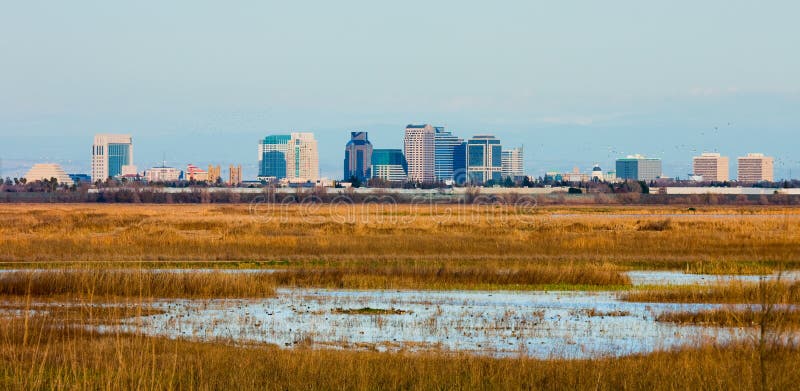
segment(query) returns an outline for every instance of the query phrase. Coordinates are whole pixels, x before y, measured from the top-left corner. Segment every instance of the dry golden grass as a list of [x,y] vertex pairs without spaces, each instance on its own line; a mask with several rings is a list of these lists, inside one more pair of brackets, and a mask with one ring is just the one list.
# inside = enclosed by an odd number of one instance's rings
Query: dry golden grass
[[90,300],[97,298],[122,297],[189,298],[269,297],[275,294],[273,281],[269,273],[250,273],[200,272],[192,271],[182,272],[152,271],[140,269],[114,270],[97,269],[72,270],[19,271],[0,273],[0,295],[43,297],[84,297]]
[[530,263],[611,263],[626,267],[688,270],[694,272],[762,272],[766,270],[800,268],[800,213],[795,209],[767,208],[718,208],[689,212],[682,208],[658,207],[651,208],[609,207],[519,209],[507,206],[407,205],[374,205],[354,208],[332,205],[292,206],[138,205],[4,205],[0,211],[0,261],[10,268],[28,261],[39,265],[90,262],[149,262],[154,265],[201,263],[263,266],[309,264],[331,267],[344,263],[359,264],[385,262],[428,262],[435,268],[445,261],[467,267],[480,267],[489,261],[512,266]]
[[[63,326],[56,318],[34,317],[27,319],[0,319],[0,388],[26,390],[67,390],[99,389],[110,390],[153,389],[177,390],[188,389],[274,390],[343,389],[365,390],[446,389],[519,389],[553,390],[578,389],[614,390],[670,390],[681,389],[740,390],[759,389],[761,384],[759,353],[755,346],[747,344],[724,347],[708,345],[700,348],[620,358],[577,360],[497,359],[466,355],[359,352],[303,349],[283,350],[270,346],[238,347],[223,343],[201,343],[116,333],[98,335],[82,328]],[[800,360],[800,351],[787,347],[773,347],[765,357],[764,368],[767,389],[796,389],[800,381],[797,365]]]
[[[764,301],[764,291],[757,283],[744,283],[732,282],[732,283],[707,286],[659,286],[635,290],[622,294],[622,300],[638,302],[702,303],[759,304]],[[773,304],[800,304],[800,282],[786,283],[788,282],[767,282],[764,288],[768,295],[769,302]]]
[[618,267],[608,264],[583,264],[541,265],[537,264],[515,265],[506,265],[488,261],[484,266],[462,266],[453,261],[441,262],[438,266],[427,264],[420,264],[410,261],[402,264],[392,263],[385,265],[364,265],[329,267],[311,267],[293,268],[274,273],[272,277],[276,285],[295,287],[317,287],[347,289],[532,289],[540,288],[555,289],[567,289],[601,287],[608,289],[630,285],[630,280]]
[[660,322],[667,322],[685,325],[698,325],[728,327],[757,327],[762,321],[762,316],[767,316],[766,321],[773,324],[777,323],[785,327],[797,328],[800,327],[800,311],[788,309],[776,309],[772,311],[767,315],[760,311],[751,308],[740,310],[729,308],[722,308],[720,309],[710,310],[695,312],[674,312],[664,313],[657,316],[656,320]]

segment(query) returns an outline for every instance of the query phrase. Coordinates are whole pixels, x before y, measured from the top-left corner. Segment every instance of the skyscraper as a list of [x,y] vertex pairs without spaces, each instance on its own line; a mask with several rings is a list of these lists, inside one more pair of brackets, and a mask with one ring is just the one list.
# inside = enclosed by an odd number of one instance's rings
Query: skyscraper
[[729,180],[729,161],[728,157],[724,157],[717,153],[702,153],[701,156],[697,156],[693,158],[693,174],[696,175],[702,176],[703,181],[709,181],[720,182]]
[[307,132],[291,132],[290,147],[287,154],[286,169],[286,177],[292,182],[316,182],[319,178],[319,161],[317,141],[314,138],[313,133]]
[[662,176],[662,164],[661,159],[655,158],[647,158],[641,155],[630,155],[625,158],[616,159],[616,177],[622,180],[630,180],[651,181]]
[[510,178],[513,180],[521,180],[524,175],[523,161],[524,159],[522,146],[515,148],[507,149],[502,151],[502,174],[503,178]]
[[351,132],[351,139],[345,146],[344,170],[343,179],[346,181],[354,177],[363,182],[370,177],[370,172],[373,149],[372,145],[368,139],[367,132]]
[[[95,182],[99,180],[104,181],[110,177],[116,177],[122,175],[124,166],[133,166],[133,148],[132,137],[129,135],[107,134],[97,134],[94,138],[94,142],[92,150],[92,180]],[[128,167],[129,170],[136,171],[135,168]]]
[[500,140],[491,135],[478,135],[469,139],[466,146],[467,150],[467,176],[470,183],[478,185],[483,184],[490,180],[498,184],[502,179],[502,146]]
[[259,144],[259,169],[258,180],[277,180],[286,178],[287,174],[287,157],[291,135],[271,135],[264,138]]
[[[434,143],[435,147],[434,167],[435,171],[435,179],[438,181],[450,181],[454,179],[455,166],[457,157],[456,155],[458,147],[463,143],[463,140],[453,135],[451,131],[446,131],[444,127],[435,127]],[[463,156],[462,159],[458,162],[463,162]]]
[[738,158],[738,181],[747,183],[751,183],[774,180],[774,160],[772,157],[768,157],[761,153],[748,153],[747,156]]
[[435,182],[435,135],[434,128],[430,125],[425,125],[408,125],[405,130],[404,147],[404,153],[408,166],[408,179],[417,182]]
[[407,163],[402,150],[398,149],[373,149],[371,164],[372,168],[371,173],[373,177],[382,179],[386,181],[395,182],[401,182],[407,179]]

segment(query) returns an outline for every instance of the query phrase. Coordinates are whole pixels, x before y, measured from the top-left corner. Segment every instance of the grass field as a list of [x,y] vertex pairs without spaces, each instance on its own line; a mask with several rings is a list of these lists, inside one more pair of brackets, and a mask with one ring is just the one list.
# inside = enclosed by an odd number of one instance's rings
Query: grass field
[[[0,273],[0,389],[523,389],[674,390],[797,389],[800,382],[798,346],[765,339],[718,345],[709,340],[695,347],[648,354],[580,360],[487,357],[441,351],[383,353],[375,351],[329,350],[299,346],[293,349],[226,339],[210,342],[156,337],[118,330],[101,334],[86,325],[117,325],[126,318],[158,313],[149,303],[162,298],[185,299],[265,298],[279,296],[279,288],[390,289],[448,290],[459,289],[499,290],[570,289],[616,291],[625,301],[699,303],[800,303],[800,283],[788,281],[761,284],[734,283],[725,285],[633,288],[625,270],[674,270],[704,273],[750,274],[800,269],[800,210],[773,207],[717,208],[694,210],[667,206],[650,209],[632,207],[516,208],[501,206],[372,205],[367,208],[323,205],[222,205],[58,205],[3,205],[0,209],[0,267],[8,269],[52,269],[35,271],[17,270]],[[770,326],[796,328],[797,312],[780,309],[765,318],[762,313],[722,309],[702,312],[679,312],[663,315],[658,321],[678,324],[751,327],[766,318]],[[331,312],[361,317],[401,315],[404,311],[388,304],[384,307],[336,308]],[[160,268],[227,268],[270,269],[262,272],[188,271],[169,270],[147,271]],[[589,316],[622,318],[630,314],[600,311]]]
[[82,262],[106,263],[129,262],[155,266],[189,266],[331,268],[444,268],[521,269],[531,265],[563,267],[589,265],[641,269],[671,269],[707,273],[758,273],[772,270],[800,268],[800,210],[780,208],[723,208],[688,211],[684,208],[517,208],[502,206],[371,205],[367,207],[278,205],[234,206],[196,205],[4,205],[0,210],[0,261],[5,267],[67,265]]

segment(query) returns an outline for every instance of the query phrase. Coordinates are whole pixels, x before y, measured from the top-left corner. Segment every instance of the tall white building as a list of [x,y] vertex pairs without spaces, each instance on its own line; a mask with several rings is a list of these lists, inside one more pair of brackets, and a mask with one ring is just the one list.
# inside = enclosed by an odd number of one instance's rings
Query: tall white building
[[313,133],[307,132],[296,132],[291,134],[289,145],[286,156],[286,178],[291,182],[316,182],[319,178],[319,159],[317,142],[314,138]]
[[132,137],[130,135],[108,134],[97,134],[94,138],[94,143],[92,149],[92,182],[103,181],[110,177],[115,177],[132,170],[135,172],[135,168],[125,166],[134,166]]
[[513,180],[518,180],[524,176],[523,160],[524,162],[523,147],[518,147],[516,148],[506,149],[502,150],[502,175],[505,179],[510,177]]
[[430,183],[435,181],[435,131],[433,126],[427,125],[408,125],[405,130],[404,145],[404,153],[408,167],[408,180],[418,182],[426,182]]

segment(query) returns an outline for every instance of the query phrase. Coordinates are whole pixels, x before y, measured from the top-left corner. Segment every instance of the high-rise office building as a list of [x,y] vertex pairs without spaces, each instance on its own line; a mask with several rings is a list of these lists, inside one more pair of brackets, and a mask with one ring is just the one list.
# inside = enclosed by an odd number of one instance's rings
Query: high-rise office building
[[[132,137],[129,135],[105,134],[97,134],[94,138],[94,143],[92,149],[92,181],[104,181],[109,178],[121,176],[123,172],[136,171],[133,167],[133,148]],[[125,166],[131,166],[124,169]]]
[[721,156],[719,153],[702,153],[701,156],[697,156],[693,158],[693,174],[702,177],[704,181],[722,182],[729,180],[729,161],[728,157]]
[[353,177],[361,181],[365,181],[371,176],[370,172],[373,149],[372,145],[368,139],[367,132],[351,132],[351,140],[346,144],[345,151],[343,179],[346,181]]
[[491,181],[498,183],[502,180],[502,146],[500,140],[490,135],[478,135],[469,139],[466,146],[467,166],[466,164],[468,182],[478,185]]
[[506,149],[502,151],[502,174],[503,178],[510,178],[513,180],[522,180],[524,173],[523,163],[524,159],[522,146],[516,148]]
[[312,132],[294,132],[288,135],[270,135],[259,142],[259,172],[258,179],[263,180],[274,180],[287,179],[291,182],[304,182],[308,181],[315,182],[319,179],[319,162],[317,144]]
[[386,181],[395,182],[401,182],[406,180],[408,175],[407,168],[408,168],[406,160],[402,150],[398,149],[373,149],[371,164],[372,168],[371,173],[373,177],[382,179]]
[[317,141],[314,138],[313,133],[307,132],[296,132],[291,134],[290,147],[287,154],[286,171],[286,178],[293,182],[316,182],[319,178],[319,161]]
[[433,126],[427,125],[409,125],[406,127],[404,140],[404,153],[408,166],[408,180],[418,182],[426,182],[430,183],[435,181],[435,132]]
[[286,178],[287,174],[287,156],[291,135],[269,135],[259,142],[259,172],[258,176],[259,180],[276,180]]
[[655,158],[648,158],[639,154],[635,155],[630,155],[625,158],[616,159],[616,177],[621,180],[627,180],[650,181],[654,180],[662,176],[662,164],[661,159]]
[[774,159],[761,153],[748,153],[747,156],[738,158],[738,181],[748,183],[752,183],[766,181],[774,181]]
[[465,185],[467,181],[467,172],[466,168],[467,152],[467,142],[462,140],[459,144],[454,147],[453,160],[453,179],[455,184],[460,185]]
[[463,162],[464,156],[455,156],[464,140],[457,137],[443,127],[435,127],[434,142],[435,149],[434,158],[434,168],[436,181],[450,182],[454,179],[455,168],[458,163]]

